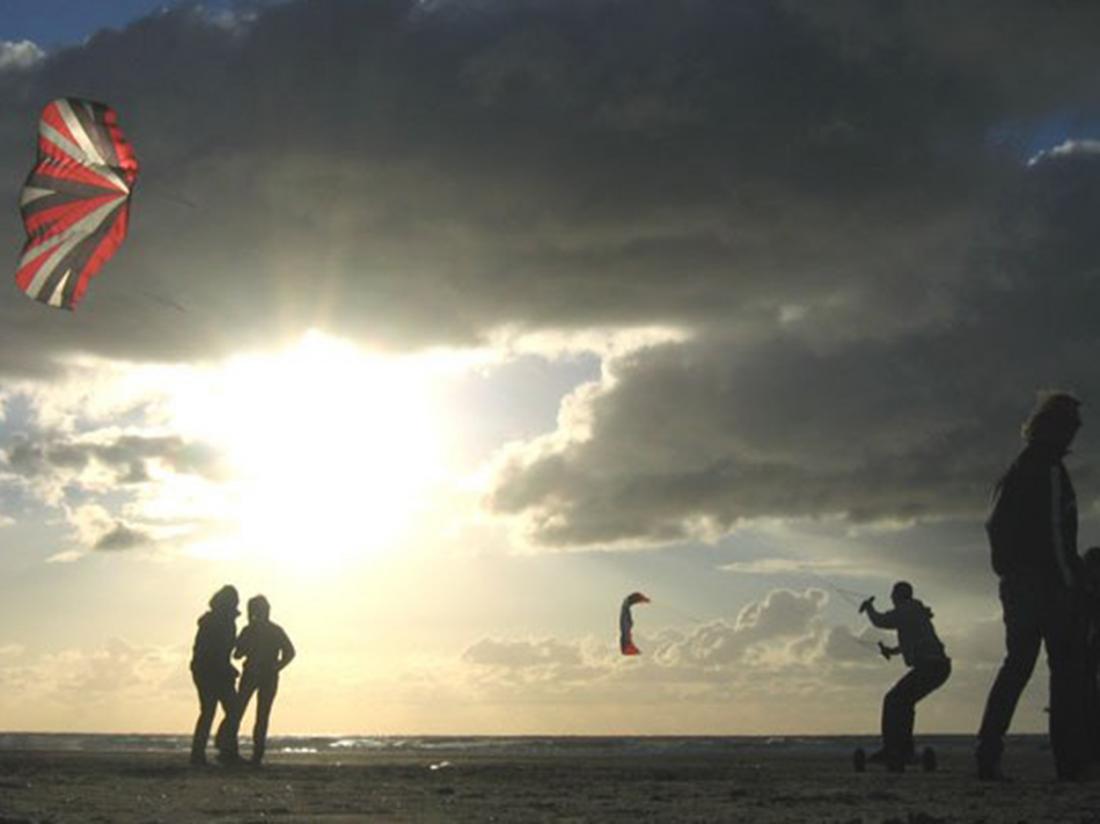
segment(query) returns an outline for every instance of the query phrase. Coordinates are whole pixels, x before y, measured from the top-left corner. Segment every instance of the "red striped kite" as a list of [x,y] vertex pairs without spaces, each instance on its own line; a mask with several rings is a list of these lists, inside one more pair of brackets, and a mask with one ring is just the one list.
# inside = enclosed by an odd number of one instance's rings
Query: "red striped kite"
[[46,105],[39,121],[37,160],[21,192],[20,207],[27,236],[16,276],[17,285],[32,298],[51,306],[73,309],[81,299],[91,279],[118,250],[127,234],[130,198],[140,168],[132,148],[119,127],[116,111],[101,103],[73,98],[60,98]]

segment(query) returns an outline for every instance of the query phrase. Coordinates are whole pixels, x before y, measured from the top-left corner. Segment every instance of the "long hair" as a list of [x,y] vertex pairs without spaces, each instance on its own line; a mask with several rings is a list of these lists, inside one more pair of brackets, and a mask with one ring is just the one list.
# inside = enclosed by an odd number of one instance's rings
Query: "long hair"
[[1078,419],[1078,411],[1082,401],[1068,392],[1056,390],[1046,390],[1038,393],[1036,406],[1022,426],[1021,431],[1023,438],[1029,442],[1057,440],[1060,433],[1064,432],[1066,422]]

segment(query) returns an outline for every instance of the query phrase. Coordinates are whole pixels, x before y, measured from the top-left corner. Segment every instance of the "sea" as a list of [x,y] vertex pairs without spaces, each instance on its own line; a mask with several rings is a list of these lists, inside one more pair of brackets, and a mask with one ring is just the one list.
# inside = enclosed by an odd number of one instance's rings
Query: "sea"
[[[871,734],[835,736],[373,736],[362,735],[332,736],[289,735],[269,737],[268,753],[326,757],[370,753],[432,757],[442,754],[493,757],[581,756],[586,757],[637,757],[646,759],[663,756],[696,757],[756,755],[779,751],[794,751],[814,755],[849,755],[856,747],[877,748],[878,737]],[[0,750],[28,750],[86,752],[189,752],[190,735],[0,732]],[[974,747],[974,735],[921,735],[917,746],[959,751]],[[1021,735],[1012,737],[1026,746],[1045,747],[1046,735]],[[247,746],[248,736],[241,736]]]

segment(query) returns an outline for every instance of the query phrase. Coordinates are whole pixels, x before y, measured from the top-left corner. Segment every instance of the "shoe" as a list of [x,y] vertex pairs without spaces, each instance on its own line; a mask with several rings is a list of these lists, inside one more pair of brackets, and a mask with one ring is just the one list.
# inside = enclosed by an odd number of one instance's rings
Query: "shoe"
[[999,762],[979,758],[977,768],[977,776],[980,781],[993,782],[1009,782],[1003,773]]
[[243,760],[237,752],[219,752],[216,757],[217,761],[224,766],[235,766],[243,763]]
[[208,762],[204,756],[191,755],[189,763],[191,767],[203,768],[208,766]]
[[1056,768],[1056,772],[1057,780],[1063,782],[1072,782],[1076,783],[1093,782],[1100,778],[1100,772],[1096,763],[1085,763],[1072,769],[1064,768]]

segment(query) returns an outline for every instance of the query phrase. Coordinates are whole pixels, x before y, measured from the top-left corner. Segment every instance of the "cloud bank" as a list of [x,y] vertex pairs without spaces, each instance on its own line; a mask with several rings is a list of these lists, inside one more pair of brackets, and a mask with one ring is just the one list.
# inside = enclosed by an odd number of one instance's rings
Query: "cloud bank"
[[[279,341],[312,327],[378,347],[471,346],[499,333],[663,327],[681,331],[679,342],[651,346],[608,361],[601,381],[577,391],[558,431],[503,455],[487,501],[494,512],[521,519],[534,543],[551,547],[634,545],[719,536],[745,519],[838,516],[857,522],[975,518],[1035,389],[1056,384],[1094,396],[1098,238],[1091,225],[1100,189],[1093,90],[1100,17],[1091,7],[1021,2],[939,10],[917,2],[818,4],[788,0],[645,2],[444,2],[313,0],[214,18],[192,8],[163,13],[0,73],[0,179],[13,192],[30,164],[32,126],[41,104],[62,93],[102,98],[116,106],[144,164],[130,240],[73,317],[48,312],[14,293],[0,305],[0,373],[42,374],[71,352],[131,361],[193,361]],[[12,215],[0,227],[0,244],[18,249],[21,229]]]

